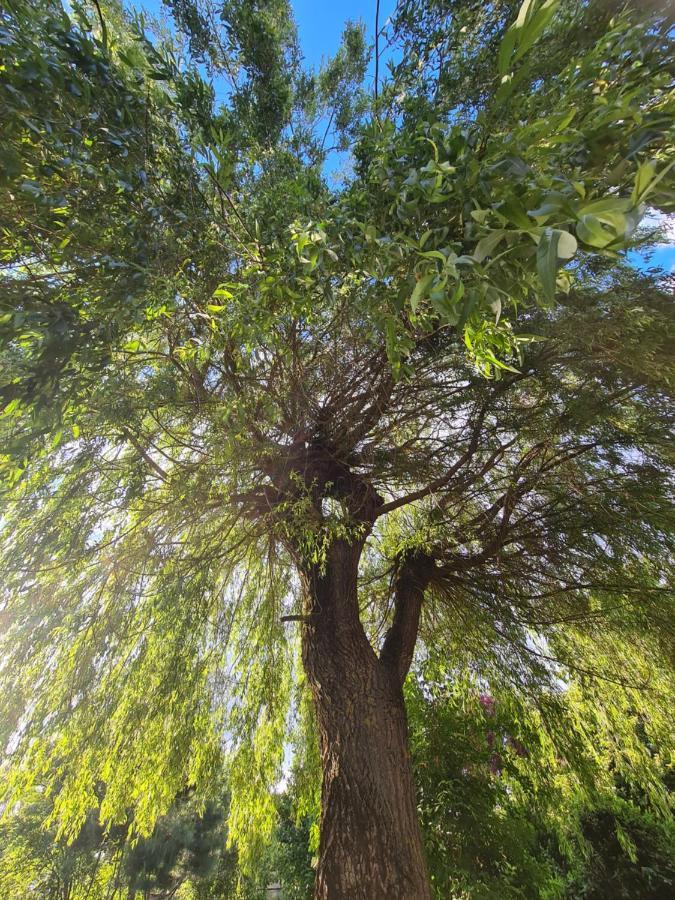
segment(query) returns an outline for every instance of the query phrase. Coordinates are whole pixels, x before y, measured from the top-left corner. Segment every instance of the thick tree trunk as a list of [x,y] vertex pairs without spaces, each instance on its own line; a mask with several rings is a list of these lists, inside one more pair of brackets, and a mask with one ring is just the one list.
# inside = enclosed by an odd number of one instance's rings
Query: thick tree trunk
[[428,900],[431,896],[417,815],[400,671],[383,657],[379,659],[367,639],[359,619],[356,582],[360,547],[337,541],[330,549],[324,572],[317,569],[307,573],[308,617],[303,633],[303,661],[313,693],[319,728],[323,771],[321,833],[315,897],[321,900],[385,900]]

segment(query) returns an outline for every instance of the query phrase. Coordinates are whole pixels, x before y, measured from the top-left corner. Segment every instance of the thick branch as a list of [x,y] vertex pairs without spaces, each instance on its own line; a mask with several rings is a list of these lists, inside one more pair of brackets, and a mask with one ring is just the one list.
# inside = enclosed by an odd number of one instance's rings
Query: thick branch
[[162,481],[169,481],[169,475],[150,455],[130,431],[126,427],[122,427],[122,432],[125,437],[141,457]]
[[412,661],[418,631],[420,614],[425,590],[434,572],[435,566],[433,558],[423,553],[416,553],[405,556],[399,567],[394,584],[394,617],[392,625],[386,635],[380,656],[381,663],[392,671],[402,685]]

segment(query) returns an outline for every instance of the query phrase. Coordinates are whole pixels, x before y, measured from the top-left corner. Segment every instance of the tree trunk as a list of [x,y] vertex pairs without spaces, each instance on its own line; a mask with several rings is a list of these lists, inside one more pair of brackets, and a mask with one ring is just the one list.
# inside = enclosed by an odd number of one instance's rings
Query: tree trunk
[[431,896],[417,813],[400,672],[375,654],[358,619],[357,574],[361,546],[337,541],[330,547],[324,571],[314,567],[307,575],[308,614],[303,633],[303,662],[313,693],[320,736],[322,767],[322,806],[319,855],[315,896],[319,900],[428,900]]

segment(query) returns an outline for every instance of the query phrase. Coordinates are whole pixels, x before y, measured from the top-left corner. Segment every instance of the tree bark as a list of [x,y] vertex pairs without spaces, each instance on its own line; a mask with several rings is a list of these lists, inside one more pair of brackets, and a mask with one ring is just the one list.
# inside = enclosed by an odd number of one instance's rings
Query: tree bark
[[[366,636],[359,618],[357,587],[358,562],[362,545],[337,541],[330,547],[324,568],[312,567],[305,573],[308,613],[303,629],[303,661],[314,698],[320,737],[322,768],[322,806],[319,855],[315,893],[316,900],[429,900],[431,894],[418,820],[402,686],[409,661],[393,648],[379,659]],[[414,604],[421,601],[422,589],[413,590]],[[412,583],[407,581],[407,601]]]

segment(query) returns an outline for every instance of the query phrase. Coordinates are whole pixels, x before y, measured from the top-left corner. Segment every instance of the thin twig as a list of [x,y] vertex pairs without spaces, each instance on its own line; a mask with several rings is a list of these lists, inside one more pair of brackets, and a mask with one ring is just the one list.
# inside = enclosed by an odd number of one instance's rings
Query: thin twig
[[377,103],[378,97],[379,60],[379,24],[380,4],[380,0],[377,0],[376,5],[375,28],[375,69],[374,90],[375,100]]
[[93,0],[98,16],[100,22],[101,30],[101,38],[103,46],[107,49],[108,41],[108,34],[103,15],[99,2],[99,0]]

